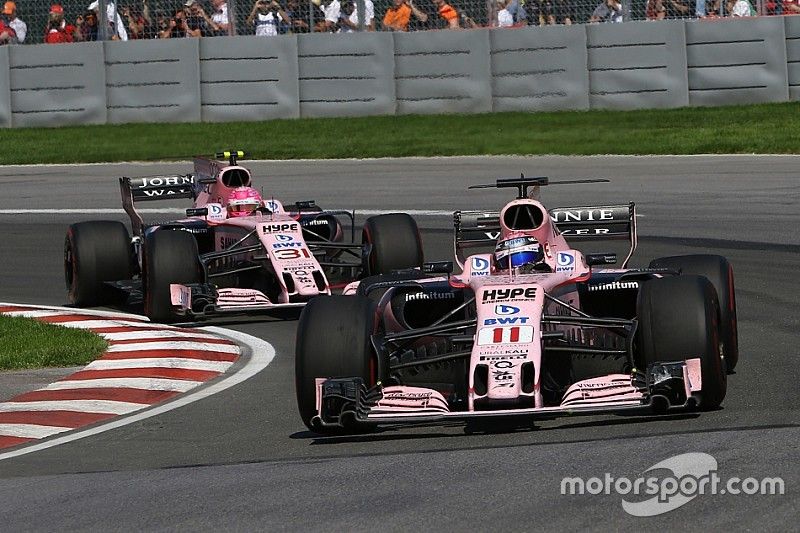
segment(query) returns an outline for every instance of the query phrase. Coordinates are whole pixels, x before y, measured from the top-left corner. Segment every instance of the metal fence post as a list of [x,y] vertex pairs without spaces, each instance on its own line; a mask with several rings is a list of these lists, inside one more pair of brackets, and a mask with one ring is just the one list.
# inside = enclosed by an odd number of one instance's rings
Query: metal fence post
[[238,34],[237,21],[238,17],[236,16],[237,12],[237,0],[227,0],[228,12],[228,20],[229,24],[228,31],[228,35],[232,36],[236,36]]
[[365,11],[365,4],[364,0],[356,0],[356,8],[358,15],[357,19],[358,21],[357,27],[359,32],[365,31],[366,24],[365,19],[366,14]]
[[98,41],[104,41],[109,39],[108,31],[107,8],[107,0],[98,0],[98,13],[97,17],[98,29]]

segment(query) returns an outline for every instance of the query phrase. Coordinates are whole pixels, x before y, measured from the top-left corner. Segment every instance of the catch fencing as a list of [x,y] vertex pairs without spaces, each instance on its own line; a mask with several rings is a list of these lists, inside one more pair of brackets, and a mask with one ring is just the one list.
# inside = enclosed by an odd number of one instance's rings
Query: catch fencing
[[[286,0],[63,0],[16,0],[16,17],[28,25],[24,42],[30,44],[42,43],[48,31],[67,25],[71,39],[78,41],[177,38],[191,34],[206,37],[311,33],[362,32],[389,30],[421,31],[454,28],[469,29],[510,25],[514,27],[535,26],[558,26],[596,22],[624,22],[641,20],[686,19],[737,16],[744,13],[762,16],[791,14],[800,7],[796,0],[721,0],[443,0]],[[385,16],[400,1],[407,6],[400,9],[409,11],[408,22],[401,28],[384,25]],[[54,5],[60,6],[61,13],[50,13]]]
[[16,127],[138,122],[177,122],[261,120],[280,118],[513,111],[668,108],[692,105],[721,105],[800,100],[800,17],[774,17],[711,22],[675,21],[561,27],[406,33],[367,32],[353,35],[290,35],[261,40],[244,36],[220,38],[0,47],[0,103],[0,127]]

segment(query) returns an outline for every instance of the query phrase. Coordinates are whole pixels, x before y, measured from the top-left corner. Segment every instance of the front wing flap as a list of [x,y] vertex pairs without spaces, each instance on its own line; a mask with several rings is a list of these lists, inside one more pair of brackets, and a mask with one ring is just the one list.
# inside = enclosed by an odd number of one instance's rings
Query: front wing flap
[[[504,418],[517,418],[529,420],[540,420],[572,415],[657,413],[688,408],[698,404],[693,394],[701,389],[696,370],[698,359],[675,363],[654,363],[644,372],[635,371],[632,375],[607,376],[611,380],[602,390],[592,387],[570,389],[559,406],[473,411],[450,411],[445,400],[435,390],[410,387],[384,387],[381,383],[369,389],[361,378],[317,379],[317,415],[310,421],[315,428],[370,426],[386,424],[426,424],[447,421],[467,421],[471,419]],[[620,390],[611,394],[605,392],[616,387]],[[628,378],[624,384],[617,383],[624,377]]]

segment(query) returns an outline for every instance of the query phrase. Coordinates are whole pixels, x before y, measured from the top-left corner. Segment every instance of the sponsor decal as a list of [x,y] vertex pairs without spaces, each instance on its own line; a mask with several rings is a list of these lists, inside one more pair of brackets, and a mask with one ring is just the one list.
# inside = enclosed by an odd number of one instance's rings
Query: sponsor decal
[[598,291],[614,290],[629,289],[639,289],[639,281],[615,281],[613,282],[605,283],[597,285],[589,285],[587,289],[591,292]]
[[520,313],[520,308],[508,305],[499,304],[495,306],[495,314],[502,316],[512,315]]
[[234,244],[239,241],[239,238],[235,237],[220,236],[220,245],[221,249],[226,249],[230,247]]
[[535,298],[537,290],[535,287],[531,287],[525,288],[518,287],[514,288],[492,289],[484,289],[482,296],[482,302],[485,303],[506,301],[515,300],[530,300]]
[[455,293],[451,292],[418,292],[416,293],[409,293],[405,295],[405,300],[406,302],[418,300],[440,300],[455,299]]
[[[186,185],[193,185],[193,178],[189,176],[171,176],[169,177],[143,177],[141,186],[138,188],[159,187],[170,187]],[[163,193],[163,191],[152,191],[155,192],[159,192]]]
[[561,230],[561,234],[567,236],[581,236],[586,235],[590,236],[607,235],[611,233],[610,229],[606,228],[585,228],[581,229],[565,229]]
[[265,207],[273,213],[277,213],[280,212],[280,204],[277,202],[273,200],[267,200],[269,201],[265,201]]
[[484,321],[484,325],[495,325],[518,324],[525,324],[529,321],[529,317],[498,317],[496,318],[489,318]]
[[498,344],[530,343],[533,339],[533,334],[534,328],[531,326],[509,326],[504,327],[485,327],[480,329],[478,336],[478,345],[482,346]]
[[[515,360],[522,359],[522,360],[526,359],[526,355],[508,355],[504,354],[502,355],[496,355],[480,356],[480,361],[485,361],[489,362],[496,361]],[[519,350],[514,350],[517,352],[522,352]]]
[[527,356],[528,350],[518,349],[508,346],[501,346],[495,345],[493,346],[489,346],[479,349],[478,356],[485,357],[494,356],[507,358],[514,355],[518,355]]
[[471,276],[488,276],[490,272],[490,263],[487,259],[480,257],[472,257],[471,262]]
[[295,223],[274,223],[272,224],[264,224],[262,227],[262,232],[265,234],[277,233],[290,232],[295,232],[299,230],[299,224]]
[[273,243],[272,246],[273,249],[297,248],[302,248],[304,243],[298,242],[280,242],[278,243]]
[[575,255],[573,253],[563,252],[557,252],[557,259],[556,272],[569,272],[574,270],[576,261]]
[[492,240],[496,240],[500,237],[501,233],[500,231],[488,231],[483,233],[487,236],[487,238]]
[[301,223],[302,226],[314,226],[329,225],[329,221],[325,219],[321,219],[317,218],[316,219],[308,220],[302,220]]
[[279,234],[274,236],[277,241],[287,242],[293,240],[293,237],[289,235],[285,235]]
[[601,221],[614,220],[613,213],[613,209],[609,209],[586,209],[564,210],[555,211],[550,217],[555,223],[562,222]]
[[312,257],[309,251],[305,248],[294,248],[290,249],[284,249],[272,250],[272,253],[275,258],[279,260],[292,260],[304,258],[309,259]]

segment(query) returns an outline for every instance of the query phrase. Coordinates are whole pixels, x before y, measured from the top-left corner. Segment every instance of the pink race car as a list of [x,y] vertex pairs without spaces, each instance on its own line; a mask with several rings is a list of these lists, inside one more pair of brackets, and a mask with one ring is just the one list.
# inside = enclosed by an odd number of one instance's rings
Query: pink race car
[[[193,174],[120,178],[123,207],[131,219],[132,237],[123,223],[115,221],[91,221],[70,225],[65,240],[65,276],[70,301],[77,306],[103,305],[120,293],[141,294],[146,315],[154,321],[167,322],[198,319],[215,315],[262,312],[301,307],[317,295],[329,295],[354,280],[403,268],[420,267],[423,262],[421,241],[416,223],[408,214],[394,213],[367,218],[360,242],[356,242],[354,211],[323,211],[312,200],[285,205],[273,198],[265,199],[253,188],[250,171],[236,162],[243,152],[224,152],[216,155],[229,161],[196,157]],[[184,219],[147,226],[135,206],[139,201],[193,199]],[[351,226],[347,233],[342,218]]]
[[[513,424],[564,415],[630,412],[661,413],[676,409],[716,409],[726,396],[727,376],[738,360],[736,313],[732,267],[724,257],[710,255],[677,256],[653,260],[647,269],[626,268],[637,243],[635,205],[623,205],[546,209],[535,197],[548,178],[499,179],[492,187],[517,189],[519,195],[499,212],[455,212],[455,254],[463,272],[452,275],[452,263],[430,264],[426,268],[367,278],[345,289],[346,296],[312,300],[301,315],[296,346],[296,381],[298,408],[305,424],[315,432],[357,430],[376,425],[462,420],[473,426],[500,419]],[[616,263],[616,254],[582,254],[570,241],[626,238],[631,244],[621,268],[607,268]],[[463,249],[488,245],[494,250],[463,257]]]

